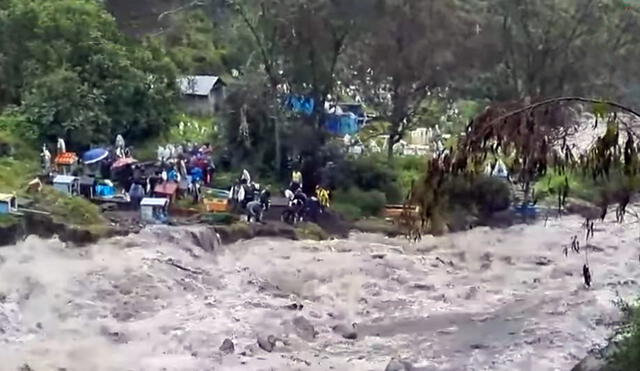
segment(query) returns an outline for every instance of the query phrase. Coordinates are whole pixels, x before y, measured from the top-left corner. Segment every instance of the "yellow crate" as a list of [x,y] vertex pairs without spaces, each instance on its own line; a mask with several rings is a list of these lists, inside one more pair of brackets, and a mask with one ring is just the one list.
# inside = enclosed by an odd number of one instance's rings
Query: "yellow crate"
[[226,212],[229,210],[229,206],[228,199],[223,199],[218,198],[214,199],[205,199],[204,201],[205,207],[207,212]]

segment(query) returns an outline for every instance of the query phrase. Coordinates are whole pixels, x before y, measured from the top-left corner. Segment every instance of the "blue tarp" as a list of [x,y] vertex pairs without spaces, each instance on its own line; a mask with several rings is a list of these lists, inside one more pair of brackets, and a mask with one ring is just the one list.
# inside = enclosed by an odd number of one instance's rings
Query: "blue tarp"
[[326,130],[333,134],[340,136],[356,134],[360,128],[358,124],[358,120],[357,116],[349,112],[341,115],[331,114],[327,115],[324,125]]
[[362,104],[352,103],[354,104],[346,103],[341,103],[339,105],[343,112],[347,113],[348,112],[355,114],[360,121],[364,121],[366,116],[365,112],[364,107]]
[[111,186],[99,184],[95,188],[96,194],[101,197],[108,197],[115,196],[116,192],[115,188]]
[[293,95],[289,95],[285,100],[285,107],[296,113],[297,113],[309,116],[313,114],[315,107],[315,103],[313,98],[301,96]]
[[514,209],[517,214],[523,217],[529,217],[533,218],[537,217],[538,213],[538,208],[534,205],[530,203],[528,204],[523,203],[523,204],[515,206]]

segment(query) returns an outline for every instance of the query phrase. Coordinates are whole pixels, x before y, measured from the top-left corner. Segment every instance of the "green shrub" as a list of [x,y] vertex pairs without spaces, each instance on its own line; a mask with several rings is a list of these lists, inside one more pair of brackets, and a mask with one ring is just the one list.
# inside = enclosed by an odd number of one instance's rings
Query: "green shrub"
[[348,163],[349,167],[348,171],[354,184],[352,185],[365,190],[369,190],[373,189],[382,190],[392,187],[397,177],[397,174],[387,160],[380,156],[365,156],[349,161]]
[[230,225],[238,221],[236,216],[229,213],[209,213],[202,215],[200,221],[207,224],[214,225]]
[[511,190],[508,183],[500,178],[483,176],[472,182],[472,195],[473,193],[475,203],[483,213],[488,213],[488,214],[505,210],[509,208],[511,200]]
[[18,223],[18,219],[15,217],[11,215],[7,215],[3,214],[4,215],[0,215],[0,227],[9,227],[14,225]]
[[537,181],[535,186],[536,198],[542,201],[546,199],[555,204],[557,195],[565,183],[565,177],[569,184],[569,197],[580,199],[596,204],[598,204],[614,195],[622,190],[628,190],[635,192],[640,191],[640,176],[636,175],[632,176],[628,176],[623,173],[621,169],[612,169],[607,179],[598,178],[596,181],[590,175],[575,171],[562,174],[551,172]]
[[394,160],[395,166],[399,172],[396,184],[400,193],[399,196],[394,198],[387,194],[389,202],[396,203],[403,202],[410,191],[414,182],[419,181],[421,177],[425,174],[425,170],[426,158],[423,156],[407,156],[405,157],[399,157]]
[[348,220],[353,221],[363,218],[362,210],[358,207],[349,203],[345,203],[338,201],[334,201],[331,206],[332,209],[344,217]]
[[340,165],[335,171],[335,185],[339,188],[343,190],[354,188],[359,188],[366,191],[375,190],[385,193],[386,199],[398,202],[402,200],[404,196],[403,191],[398,182],[398,172],[392,164],[382,155],[370,155],[344,161]]
[[337,191],[334,197],[335,203],[337,206],[336,211],[344,213],[345,216],[351,219],[357,219],[361,217],[377,216],[381,214],[386,204],[386,198],[385,194],[379,191],[366,191],[356,188],[352,188],[346,191]]
[[216,171],[213,182],[216,189],[217,188],[224,189],[228,190],[234,185],[238,178],[239,174],[234,173],[230,172],[220,172]]
[[569,191],[570,197],[581,199],[591,202],[595,202],[598,200],[600,191],[598,185],[593,180],[575,172],[568,172],[564,174],[549,172],[547,175],[537,180],[534,188],[536,197],[539,200],[549,199],[553,203],[558,192],[565,185],[565,176],[568,181],[570,190]]
[[631,307],[629,314],[629,324],[625,332],[626,332],[625,336],[618,346],[618,351],[612,356],[613,370],[636,370],[640,364],[640,307]]
[[[4,141],[10,144],[16,145],[20,142],[26,141],[31,142],[37,138],[38,133],[36,128],[29,124],[24,116],[17,113],[13,110],[6,110],[0,117],[0,141]],[[25,146],[16,146],[20,148]]]
[[297,227],[295,232],[298,239],[301,240],[309,240],[320,241],[327,240],[329,236],[321,227],[316,224],[312,223],[302,223]]
[[477,211],[485,214],[489,214],[507,209],[510,205],[511,199],[511,191],[509,185],[506,181],[495,177],[481,176],[471,180],[461,177],[456,177],[450,180],[445,184],[443,189],[451,209],[457,208],[461,208],[469,210],[473,212]]
[[[33,178],[38,171],[37,154],[25,143],[24,143],[19,135],[13,132],[4,131],[0,128],[0,146],[10,153],[0,153],[0,192],[11,193],[21,191],[29,180]],[[1,121],[3,116],[0,116]]]
[[50,187],[44,187],[41,192],[35,195],[34,200],[39,208],[51,213],[54,218],[58,221],[77,226],[88,226],[104,224],[106,222],[98,206],[93,204],[84,198],[80,197],[73,197],[58,191]]

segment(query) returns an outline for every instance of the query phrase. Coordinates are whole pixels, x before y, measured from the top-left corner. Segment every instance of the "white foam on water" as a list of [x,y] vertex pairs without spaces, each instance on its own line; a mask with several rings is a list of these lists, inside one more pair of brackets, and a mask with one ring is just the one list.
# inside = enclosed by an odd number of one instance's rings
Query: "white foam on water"
[[[35,371],[55,369],[104,371],[139,370],[329,370],[382,370],[392,357],[400,357],[433,370],[569,370],[590,348],[603,342],[612,330],[608,325],[620,315],[613,302],[617,293],[627,298],[637,294],[640,280],[638,226],[605,222],[591,243],[599,249],[589,253],[595,286],[584,289],[581,274],[583,256],[561,254],[572,235],[582,235],[580,218],[567,217],[543,223],[498,230],[484,228],[437,238],[430,237],[417,244],[370,234],[354,234],[350,239],[318,243],[259,239],[216,248],[213,253],[194,245],[193,240],[208,241],[207,230],[162,228],[147,229],[139,235],[108,240],[85,248],[70,248],[60,241],[31,238],[0,250],[0,370],[14,370],[26,363]],[[310,343],[297,336],[292,321],[299,314],[311,321],[319,335]],[[257,348],[256,337],[274,335],[286,341],[269,353]],[[334,325],[350,326],[356,322],[360,337],[355,341],[345,339],[331,330]],[[233,339],[237,352],[225,356],[217,349],[225,338]],[[295,302],[305,305],[300,312],[285,307]]]

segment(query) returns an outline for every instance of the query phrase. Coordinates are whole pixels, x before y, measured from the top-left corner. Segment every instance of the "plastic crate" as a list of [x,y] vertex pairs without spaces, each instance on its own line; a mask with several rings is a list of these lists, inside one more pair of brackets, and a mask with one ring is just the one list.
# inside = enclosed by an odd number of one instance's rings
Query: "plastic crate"
[[214,198],[216,199],[205,199],[204,202],[205,208],[207,212],[226,212],[229,210],[229,206],[228,199],[218,198]]

